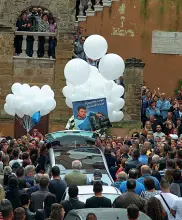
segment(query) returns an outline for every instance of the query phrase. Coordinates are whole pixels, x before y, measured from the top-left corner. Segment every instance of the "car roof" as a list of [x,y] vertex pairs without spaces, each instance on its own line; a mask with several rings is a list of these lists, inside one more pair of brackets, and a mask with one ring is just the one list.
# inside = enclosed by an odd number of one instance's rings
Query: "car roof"
[[[128,220],[127,214],[127,210],[126,209],[118,208],[100,208],[96,209],[90,208],[86,208],[88,209],[84,209],[74,210],[70,211],[68,215],[65,219],[65,220],[69,219],[68,220],[74,219],[79,216],[80,218],[78,219],[83,220],[85,220],[88,213],[94,213],[97,217],[98,220],[104,219],[105,220]],[[138,219],[139,220],[152,220],[147,215],[141,212],[140,211],[140,215]]]
[[[89,194],[93,194],[93,185],[87,185],[85,186],[78,186],[79,191],[79,195]],[[103,186],[103,190],[102,193],[105,194],[119,194],[117,189],[115,187],[111,186]]]

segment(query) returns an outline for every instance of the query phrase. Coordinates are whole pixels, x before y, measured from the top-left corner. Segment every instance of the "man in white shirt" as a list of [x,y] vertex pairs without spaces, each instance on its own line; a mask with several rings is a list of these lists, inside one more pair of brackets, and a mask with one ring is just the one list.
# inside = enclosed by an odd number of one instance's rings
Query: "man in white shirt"
[[162,138],[162,137],[166,135],[160,130],[162,130],[161,125],[158,124],[156,127],[156,132],[153,134],[154,138],[155,141],[156,137]]
[[173,204],[171,208],[171,212],[174,216],[175,214],[175,220],[181,220],[182,218],[182,198],[178,198]]
[[162,179],[160,183],[160,185],[162,193],[160,195],[156,195],[155,197],[160,200],[160,201],[168,215],[168,219],[170,220],[174,220],[176,218],[170,213],[170,209],[172,208],[172,206],[178,198],[177,196],[172,194],[171,192],[170,194],[170,186],[169,182],[165,179]]

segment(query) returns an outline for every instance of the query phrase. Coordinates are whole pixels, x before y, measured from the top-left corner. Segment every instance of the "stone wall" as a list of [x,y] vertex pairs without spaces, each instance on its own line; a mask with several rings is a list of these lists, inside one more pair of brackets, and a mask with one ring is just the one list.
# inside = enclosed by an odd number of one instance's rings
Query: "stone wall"
[[127,59],[125,63],[126,68],[124,74],[125,96],[124,94],[125,101],[124,114],[125,117],[124,118],[125,121],[136,122],[136,121],[140,122],[141,120],[141,104],[142,102],[141,89],[143,85],[143,68],[145,65],[142,61],[138,59],[133,58],[131,59]]
[[1,32],[0,33],[0,116],[4,116],[5,115],[3,109],[4,104],[6,95],[10,92],[11,84],[12,86],[13,76],[13,58],[12,60],[13,54],[13,41],[14,37],[13,33],[11,29],[2,27],[0,30],[4,30]]

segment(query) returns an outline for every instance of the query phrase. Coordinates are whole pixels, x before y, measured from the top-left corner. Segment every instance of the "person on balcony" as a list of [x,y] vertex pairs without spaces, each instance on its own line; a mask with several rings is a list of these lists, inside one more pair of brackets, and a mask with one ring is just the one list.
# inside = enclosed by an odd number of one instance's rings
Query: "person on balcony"
[[[49,48],[48,53],[49,57],[55,59],[55,49],[57,41],[56,37],[49,37]],[[49,19],[49,24],[50,32],[55,33],[56,31],[57,25],[54,18],[51,16]]]
[[[39,24],[38,31],[41,32],[49,32],[49,28],[48,17],[47,12],[45,15],[43,12],[42,18]],[[44,45],[45,47],[45,37],[43,36],[39,36],[38,49],[38,57],[44,57],[45,50]]]
[[[31,14],[29,14],[28,18],[28,22],[27,31],[33,32],[37,32],[38,30],[38,12],[37,14],[38,9],[37,8],[33,8]],[[26,54],[30,57],[34,56],[33,55],[33,51],[34,37],[32,36],[27,36],[27,45]]]
[[[27,29],[28,21],[27,17],[27,13],[25,12],[23,12],[23,13],[17,21],[16,23],[16,27],[17,31],[26,31]],[[15,53],[18,57],[22,52],[22,46],[23,36],[21,35],[17,35],[14,40]]]
[[75,41],[74,48],[74,50],[75,58],[79,58],[85,60],[86,60],[86,57],[83,47],[85,40],[86,39],[82,36],[80,36],[78,40],[79,41]]

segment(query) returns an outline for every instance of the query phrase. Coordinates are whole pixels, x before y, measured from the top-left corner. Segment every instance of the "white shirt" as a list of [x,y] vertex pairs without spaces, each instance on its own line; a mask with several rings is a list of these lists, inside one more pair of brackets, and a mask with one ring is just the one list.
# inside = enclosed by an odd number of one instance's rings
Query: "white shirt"
[[182,112],[179,111],[179,116],[182,117]]
[[[166,201],[169,207],[171,208],[174,203],[178,198],[177,196],[171,193],[161,193],[164,198]],[[159,199],[165,210],[168,215],[168,219],[170,220],[174,220],[175,218],[174,219],[173,215],[171,215],[170,211],[164,202],[161,196],[159,195],[154,196],[158,199]]]
[[17,160],[12,160],[9,162],[9,166],[12,167],[15,162],[18,162],[20,165],[21,167],[22,165],[23,160],[19,159],[15,159]]
[[172,208],[175,212],[176,210],[176,215],[175,219],[178,220],[182,220],[182,198],[179,198],[173,203]]

